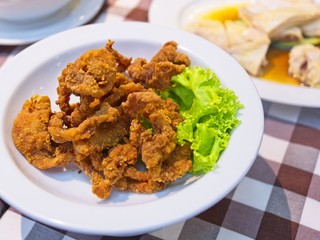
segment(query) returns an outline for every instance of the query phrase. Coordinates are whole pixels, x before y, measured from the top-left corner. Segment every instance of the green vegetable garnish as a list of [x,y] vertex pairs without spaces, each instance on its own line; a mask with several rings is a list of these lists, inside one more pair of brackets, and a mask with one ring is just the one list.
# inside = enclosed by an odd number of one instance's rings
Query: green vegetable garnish
[[272,47],[287,51],[290,51],[291,48],[297,45],[303,44],[307,44],[318,45],[320,44],[320,38],[314,37],[312,38],[305,38],[301,40],[297,41],[276,41],[271,44]]
[[238,98],[232,90],[222,87],[219,79],[211,70],[199,67],[187,67],[182,73],[177,75],[172,78],[173,83],[173,87],[161,94],[165,98],[171,98],[180,105],[180,112],[184,120],[177,128],[177,133],[178,143],[182,145],[187,141],[191,143],[191,148],[193,151],[193,166],[192,173],[198,175],[208,172],[215,168],[217,162],[221,154],[227,146],[229,141],[231,132],[240,122],[236,115],[238,110],[244,106],[238,100]]
[[151,123],[143,116],[141,116],[140,121],[143,127],[151,132],[153,132],[153,129]]

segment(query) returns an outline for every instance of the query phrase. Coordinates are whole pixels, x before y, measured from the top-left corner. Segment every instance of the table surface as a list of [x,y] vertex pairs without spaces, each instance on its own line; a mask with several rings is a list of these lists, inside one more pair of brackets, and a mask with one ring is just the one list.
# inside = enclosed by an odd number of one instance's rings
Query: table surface
[[[232,192],[218,203],[195,217],[187,220],[144,235],[124,238],[119,238],[107,236],[97,236],[87,235],[55,229],[33,220],[22,214],[0,199],[0,239],[5,240],[41,240],[76,239],[85,240],[108,239],[141,239],[145,240],[158,239],[178,240],[235,239],[239,240],[254,239],[309,239],[320,239],[320,120],[320,109],[291,106],[264,101],[265,126],[263,138],[259,153],[252,167],[244,178]],[[152,0],[114,0],[107,1],[95,18],[88,23],[119,21],[148,21],[148,10]],[[12,57],[27,46],[0,46],[0,67],[8,58]]]

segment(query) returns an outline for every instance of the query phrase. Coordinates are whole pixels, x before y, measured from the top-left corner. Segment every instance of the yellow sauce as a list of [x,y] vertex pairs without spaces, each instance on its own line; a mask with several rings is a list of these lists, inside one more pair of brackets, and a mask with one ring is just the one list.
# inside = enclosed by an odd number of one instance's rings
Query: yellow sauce
[[264,73],[260,78],[271,81],[280,82],[285,84],[298,85],[299,85],[299,81],[289,76],[288,71],[288,66],[289,52],[273,48],[269,48],[267,55],[268,64],[265,70],[264,69]]
[[[267,56],[268,64],[262,76],[258,77],[270,81],[279,82],[287,84],[295,85],[299,85],[299,81],[289,76],[288,71],[288,51],[284,51],[272,48],[268,50]],[[223,22],[227,20],[235,20],[239,19],[238,9],[245,4],[233,5],[227,6],[210,11],[209,11],[199,17],[202,19],[215,20]]]
[[243,4],[239,5],[235,5],[227,6],[220,8],[215,9],[214,11],[210,11],[206,13],[201,16],[202,19],[211,20],[215,20],[224,22],[227,20],[235,20],[239,19],[239,16],[238,11],[239,7],[243,6]]

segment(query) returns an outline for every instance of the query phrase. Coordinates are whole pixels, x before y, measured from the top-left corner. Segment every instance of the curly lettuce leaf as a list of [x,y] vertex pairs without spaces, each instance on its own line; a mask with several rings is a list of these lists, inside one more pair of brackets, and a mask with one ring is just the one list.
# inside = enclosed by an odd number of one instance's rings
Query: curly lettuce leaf
[[222,87],[220,81],[216,75],[209,69],[198,67],[187,67],[182,73],[172,77],[173,87],[162,93],[165,98],[169,97],[179,104],[180,108],[180,112],[184,120],[177,128],[177,133],[178,143],[182,145],[187,141],[191,143],[191,147],[193,151],[193,173],[198,175],[208,172],[214,169],[221,154],[227,147],[230,137],[231,131],[241,123],[237,116],[237,111],[244,106],[239,102],[238,98],[232,90]]

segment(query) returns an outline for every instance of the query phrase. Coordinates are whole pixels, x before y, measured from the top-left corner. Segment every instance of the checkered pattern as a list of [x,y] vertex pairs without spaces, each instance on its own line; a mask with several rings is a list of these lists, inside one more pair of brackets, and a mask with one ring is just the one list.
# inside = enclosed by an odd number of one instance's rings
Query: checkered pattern
[[[261,147],[257,158],[247,175],[231,193],[214,206],[197,216],[186,221],[172,225],[151,233],[133,237],[121,238],[129,240],[156,240],[160,239],[177,240],[205,240],[210,239],[227,240],[268,239],[276,240],[297,239],[320,240],[320,234],[320,141],[320,109],[294,107],[263,101],[265,117],[265,130]],[[0,200],[0,239],[7,240],[69,240],[73,239],[86,240],[111,240],[120,238],[104,236],[92,236],[63,231],[46,226],[24,216]],[[140,21],[147,21],[147,14],[151,0],[114,0],[107,2],[95,19],[91,22],[103,22],[133,20]],[[0,46],[0,65],[24,47]]]

